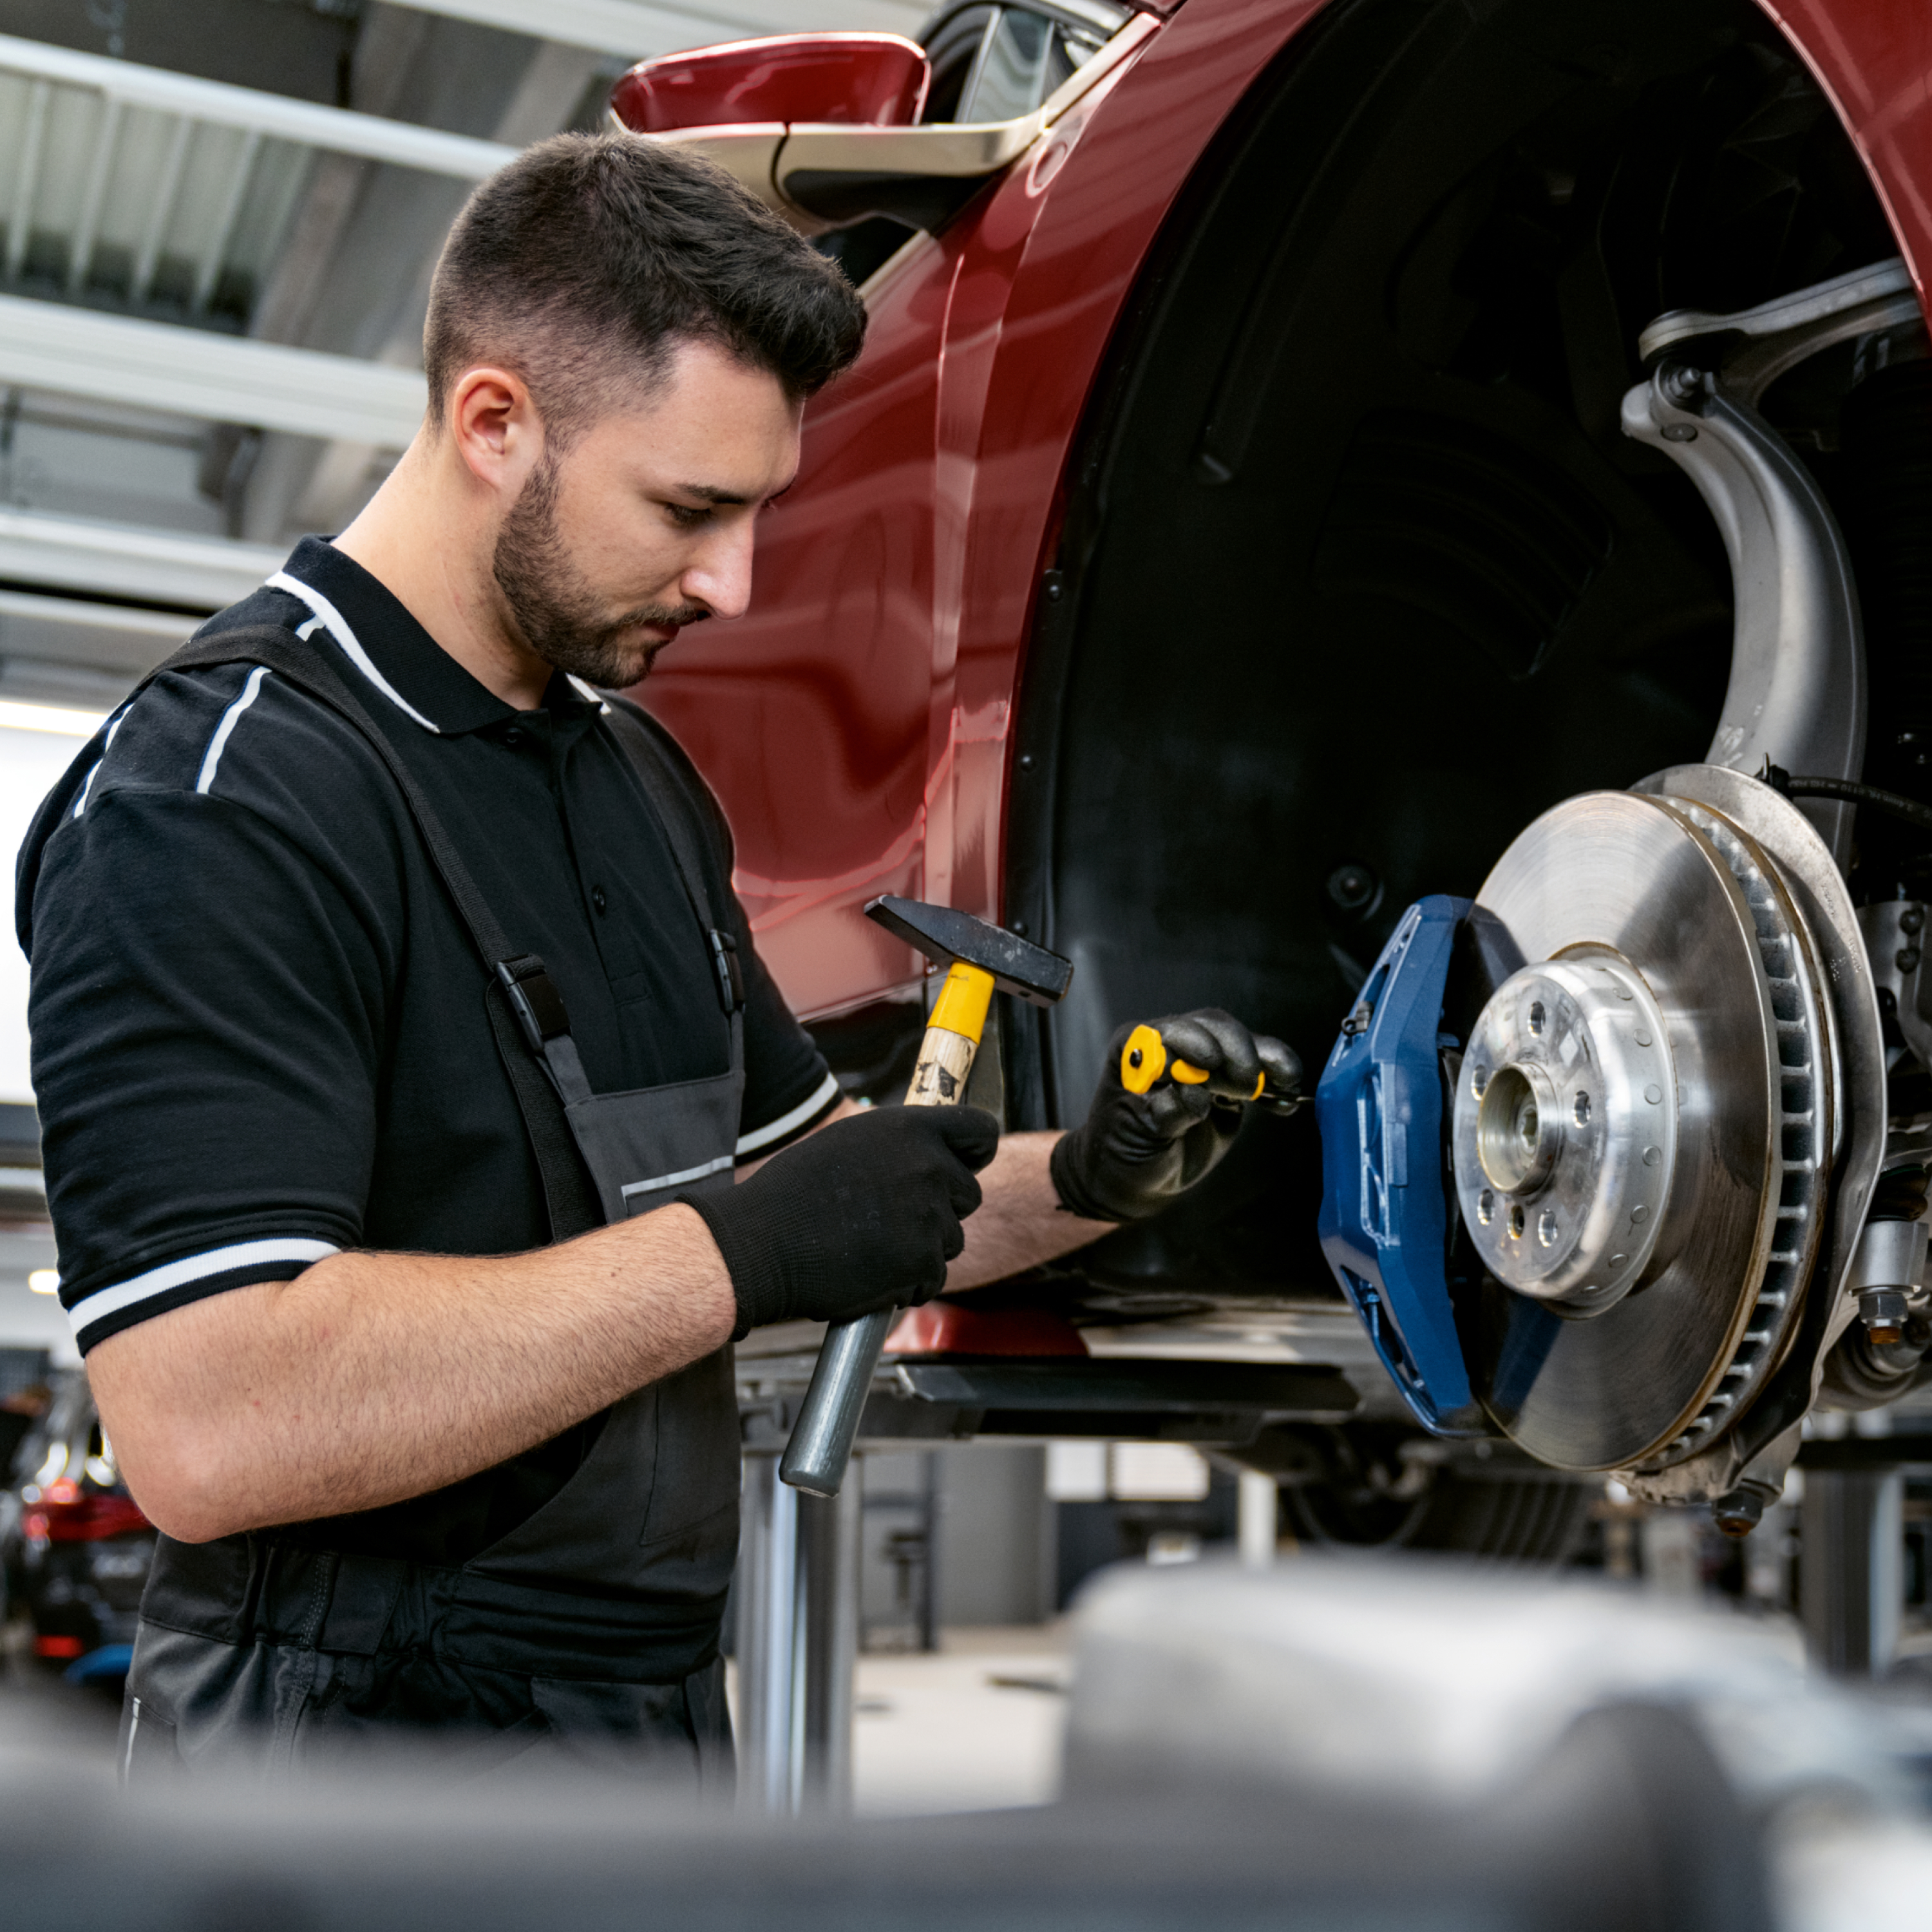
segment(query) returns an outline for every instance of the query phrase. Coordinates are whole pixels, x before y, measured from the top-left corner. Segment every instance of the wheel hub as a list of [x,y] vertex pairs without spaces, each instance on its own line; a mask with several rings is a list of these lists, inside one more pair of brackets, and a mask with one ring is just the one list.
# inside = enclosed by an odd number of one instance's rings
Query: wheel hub
[[1451,1164],[1458,1205],[1484,1271],[1475,1366],[1485,1406],[1510,1436],[1540,1460],[1562,1467],[1663,1468],[1696,1454],[1752,1396],[1783,1356],[1820,1234],[1833,1099],[1831,1042],[1810,935],[1775,861],[1742,828],[1710,806],[1684,798],[1604,793],[1566,800],[1528,827],[1500,860],[1475,902],[1506,970],[1470,1028],[1453,1096]]
[[1639,1279],[1655,1246],[1676,1166],[1677,1096],[1664,1018],[1641,974],[1619,953],[1588,946],[1513,975],[1484,1008],[1465,1054],[1454,1108],[1454,1172],[1462,1212],[1478,1252],[1494,1278],[1515,1292],[1585,1317],[1602,1313],[1623,1298]]

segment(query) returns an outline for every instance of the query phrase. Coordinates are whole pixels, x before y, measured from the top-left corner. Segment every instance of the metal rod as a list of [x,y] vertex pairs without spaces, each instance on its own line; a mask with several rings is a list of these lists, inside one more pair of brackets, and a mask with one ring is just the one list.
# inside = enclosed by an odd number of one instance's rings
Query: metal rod
[[800,1604],[796,1495],[777,1480],[775,1456],[752,1454],[745,1457],[742,1525],[736,1596],[738,1616],[736,1646],[742,1751],[739,1796],[745,1808],[775,1816],[789,1815],[796,1810],[798,1790],[794,1741],[799,1733]]
[[833,1498],[800,1497],[797,1502],[803,1611],[798,1788],[800,1808],[836,1814],[849,1810],[851,1799],[854,1690],[857,1649],[861,1509],[860,1485],[853,1482]]
[[187,116],[177,116],[155,186],[147,222],[136,254],[130,285],[130,298],[140,302],[149,297],[195,124]]
[[779,1468],[784,1484],[818,1497],[838,1496],[874,1375],[897,1310],[889,1310],[830,1326],[824,1339],[802,1406]]
[[938,1450],[922,1451],[921,1514],[923,1538],[920,1600],[919,1604],[919,1646],[922,1653],[932,1654],[938,1651],[938,1544],[941,1497],[941,1460]]
[[30,237],[34,201],[44,157],[45,129],[51,92],[51,83],[40,79],[31,88],[22,136],[14,203],[8,228],[5,271],[9,279],[18,279],[23,271]]

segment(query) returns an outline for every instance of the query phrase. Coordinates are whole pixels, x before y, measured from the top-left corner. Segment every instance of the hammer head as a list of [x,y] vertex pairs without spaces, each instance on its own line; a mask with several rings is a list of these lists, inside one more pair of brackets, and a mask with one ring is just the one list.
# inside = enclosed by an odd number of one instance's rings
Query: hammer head
[[1071,961],[956,909],[886,895],[866,906],[866,915],[941,966],[961,960],[991,974],[997,988],[1043,1007],[1055,1004],[1067,991],[1073,970]]

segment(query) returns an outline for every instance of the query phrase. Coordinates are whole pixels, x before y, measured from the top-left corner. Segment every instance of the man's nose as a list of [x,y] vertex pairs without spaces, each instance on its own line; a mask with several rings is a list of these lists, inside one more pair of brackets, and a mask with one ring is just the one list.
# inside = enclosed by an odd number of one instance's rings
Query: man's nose
[[748,607],[752,586],[754,532],[751,518],[711,532],[696,556],[680,579],[680,588],[689,600],[703,604],[716,619],[730,619],[742,615]]

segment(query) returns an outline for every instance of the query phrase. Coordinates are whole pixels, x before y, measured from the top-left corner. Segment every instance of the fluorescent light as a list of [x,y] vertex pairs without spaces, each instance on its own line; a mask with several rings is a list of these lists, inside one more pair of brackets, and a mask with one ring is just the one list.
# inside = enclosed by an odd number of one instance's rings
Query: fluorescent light
[[29,730],[84,739],[92,737],[105,722],[106,713],[0,699],[0,727]]
[[58,1292],[59,1278],[57,1270],[48,1268],[33,1270],[28,1275],[28,1286],[33,1293],[52,1296]]

